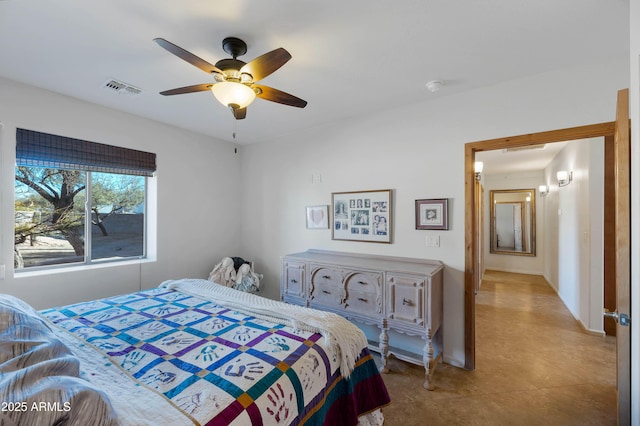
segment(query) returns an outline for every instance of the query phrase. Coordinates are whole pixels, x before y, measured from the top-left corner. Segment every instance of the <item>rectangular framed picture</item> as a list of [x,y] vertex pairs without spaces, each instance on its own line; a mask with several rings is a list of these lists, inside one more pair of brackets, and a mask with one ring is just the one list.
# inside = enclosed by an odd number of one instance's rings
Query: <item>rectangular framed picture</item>
[[306,206],[306,229],[329,229],[329,224],[328,205],[317,205],[315,206]]
[[349,192],[340,192],[332,193],[332,239],[369,242],[390,243],[392,228],[392,202],[390,189],[380,190]]
[[416,230],[448,230],[448,199],[422,199],[415,201]]

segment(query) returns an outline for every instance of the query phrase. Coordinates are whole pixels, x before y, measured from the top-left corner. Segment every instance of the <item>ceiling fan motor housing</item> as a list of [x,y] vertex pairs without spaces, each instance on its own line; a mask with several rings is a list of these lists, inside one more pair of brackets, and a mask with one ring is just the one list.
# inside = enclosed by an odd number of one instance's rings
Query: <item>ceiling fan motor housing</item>
[[[252,78],[249,74],[243,73],[241,74],[239,70],[243,67],[246,63],[240,60],[234,59],[222,59],[215,64],[216,67],[224,73],[224,81],[251,82]],[[242,78],[244,74],[246,77]]]
[[231,55],[234,59],[245,54],[247,51],[247,47],[246,43],[242,40],[238,38],[234,37],[228,37],[223,40],[222,45],[224,51]]
[[243,55],[247,52],[247,44],[242,40],[235,37],[227,37],[222,41],[223,50],[234,57],[220,60],[215,65],[218,69],[224,72],[224,76],[216,77],[216,80],[229,81],[233,81],[245,83],[252,83],[252,77],[248,75],[244,76],[238,71],[247,63],[236,58]]

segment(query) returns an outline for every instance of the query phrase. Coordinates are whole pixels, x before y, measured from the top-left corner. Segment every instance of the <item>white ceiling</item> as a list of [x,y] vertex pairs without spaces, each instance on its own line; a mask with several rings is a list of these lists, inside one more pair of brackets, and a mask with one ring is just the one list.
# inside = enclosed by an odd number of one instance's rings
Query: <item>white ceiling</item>
[[[120,0],[98,1],[74,0],[0,0],[0,76],[229,141],[236,130],[238,143],[247,144],[273,140],[287,133],[297,132],[389,108],[410,105],[520,77],[561,68],[622,58],[629,54],[629,0],[466,0],[456,1],[434,0],[371,1],[303,0],[180,0]],[[164,90],[213,81],[210,76],[159,47],[151,40],[160,36],[212,63],[229,56],[221,48],[221,40],[230,35],[246,40],[249,52],[241,58],[246,62],[277,47],[285,47],[294,58],[260,83],[282,90],[309,101],[304,110],[258,99],[249,107],[246,120],[239,121],[208,92],[166,97],[157,94]],[[116,95],[100,87],[111,77],[144,90],[138,97]],[[433,79],[444,80],[445,86],[437,93],[428,92],[424,84]]]

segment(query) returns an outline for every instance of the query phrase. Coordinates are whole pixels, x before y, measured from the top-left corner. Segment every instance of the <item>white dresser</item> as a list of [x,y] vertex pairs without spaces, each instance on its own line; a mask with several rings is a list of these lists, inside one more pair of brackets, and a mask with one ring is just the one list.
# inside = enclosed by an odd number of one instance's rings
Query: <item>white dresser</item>
[[[432,376],[442,352],[442,277],[443,265],[440,261],[316,250],[309,250],[301,253],[291,254],[283,257],[280,294],[281,301],[337,313],[351,320],[377,326],[380,330],[379,343],[369,348],[380,352],[383,364],[382,371],[388,372],[387,360],[390,354],[402,360],[425,366],[425,389],[433,390]],[[389,330],[424,341],[422,353],[416,353],[403,347],[390,337]]]

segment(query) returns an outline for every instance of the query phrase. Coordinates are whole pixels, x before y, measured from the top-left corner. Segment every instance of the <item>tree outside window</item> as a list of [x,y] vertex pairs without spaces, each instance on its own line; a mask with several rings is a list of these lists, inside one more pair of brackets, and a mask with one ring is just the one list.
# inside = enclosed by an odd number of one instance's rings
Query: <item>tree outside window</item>
[[98,260],[110,260],[144,256],[145,243],[144,229],[146,178],[142,176],[72,170],[17,166],[15,173],[15,236],[14,265],[16,269],[73,263],[91,263]]

